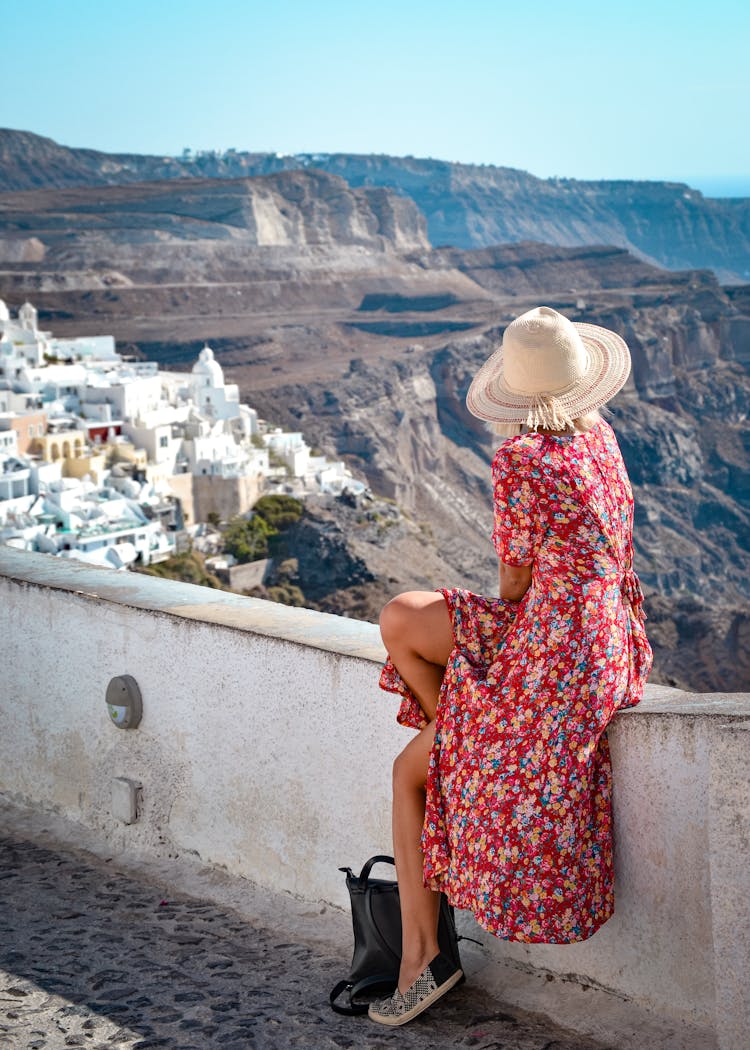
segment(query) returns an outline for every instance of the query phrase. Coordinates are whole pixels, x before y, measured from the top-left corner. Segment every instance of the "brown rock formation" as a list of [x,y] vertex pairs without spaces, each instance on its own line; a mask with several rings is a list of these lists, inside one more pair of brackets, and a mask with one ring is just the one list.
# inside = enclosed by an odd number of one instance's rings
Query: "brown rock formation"
[[266,178],[227,180],[192,179],[100,187],[96,189],[36,190],[0,194],[0,222],[6,242],[28,242],[30,236],[59,255],[74,236],[78,254],[86,259],[115,245],[143,245],[168,243],[236,240],[255,247],[296,247],[355,246],[378,250],[390,249],[404,251],[429,247],[423,218],[412,202],[382,188],[351,189],[343,179],[320,172],[285,172]]

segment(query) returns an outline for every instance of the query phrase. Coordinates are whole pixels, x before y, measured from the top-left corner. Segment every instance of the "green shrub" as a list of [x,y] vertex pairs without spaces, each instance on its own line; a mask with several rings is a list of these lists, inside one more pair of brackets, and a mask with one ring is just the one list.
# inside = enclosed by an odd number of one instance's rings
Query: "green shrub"
[[305,603],[305,596],[299,587],[293,584],[287,583],[283,585],[269,586],[266,590],[267,598],[272,601],[289,606],[298,607],[304,607]]
[[254,505],[252,515],[249,519],[238,515],[229,521],[223,533],[224,550],[235,557],[239,563],[244,563],[278,555],[283,548],[283,542],[279,542],[279,535],[299,520],[303,512],[303,504],[293,497],[286,495],[269,495],[263,497]]
[[240,564],[268,557],[269,548],[268,543],[269,538],[276,530],[270,528],[264,518],[254,514],[249,520],[239,516],[230,520],[223,534],[224,550],[235,558]]
[[274,531],[282,531],[288,528],[299,520],[303,512],[303,505],[301,501],[291,496],[282,494],[275,494],[261,497],[253,507],[254,514],[260,516]]
[[203,556],[198,551],[191,551],[176,555],[147,567],[138,567],[136,571],[148,575],[191,583],[217,589],[222,589],[222,585],[218,578],[206,569]]

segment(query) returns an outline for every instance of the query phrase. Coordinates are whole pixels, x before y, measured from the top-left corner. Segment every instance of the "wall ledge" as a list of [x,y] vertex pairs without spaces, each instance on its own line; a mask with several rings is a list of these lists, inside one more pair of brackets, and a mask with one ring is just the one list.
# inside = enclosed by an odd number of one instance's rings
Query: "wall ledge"
[[376,625],[331,614],[286,606],[264,600],[211,589],[201,586],[129,572],[120,572],[46,554],[37,554],[0,545],[0,575],[18,583],[69,592],[81,598],[106,601],[124,606],[203,622],[374,662],[382,663],[386,656]]
[[[69,592],[79,598],[110,603],[169,616],[198,621],[380,664],[386,656],[376,624],[330,614],[285,606],[264,600],[136,573],[114,571],[67,559],[0,546],[0,575],[19,584]],[[750,693],[692,693],[658,684],[648,684],[643,701],[635,708],[620,712],[618,720],[653,715],[691,717],[712,715],[729,721],[750,718]]]

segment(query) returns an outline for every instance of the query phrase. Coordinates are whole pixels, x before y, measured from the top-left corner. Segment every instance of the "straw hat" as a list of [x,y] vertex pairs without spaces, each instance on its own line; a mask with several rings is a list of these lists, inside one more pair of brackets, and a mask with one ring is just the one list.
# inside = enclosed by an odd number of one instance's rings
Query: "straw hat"
[[553,309],[542,306],[529,311],[511,322],[505,330],[502,343],[482,367],[471,384],[467,397],[467,406],[472,414],[482,419],[500,423],[523,423],[530,428],[565,429],[572,427],[573,420],[602,406],[620,390],[628,378],[631,365],[628,347],[622,338],[610,330],[586,323],[574,323]]

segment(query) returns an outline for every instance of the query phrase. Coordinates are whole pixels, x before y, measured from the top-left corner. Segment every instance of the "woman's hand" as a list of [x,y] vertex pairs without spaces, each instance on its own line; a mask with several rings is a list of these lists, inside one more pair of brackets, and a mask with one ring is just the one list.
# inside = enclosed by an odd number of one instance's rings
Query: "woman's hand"
[[524,566],[511,566],[499,560],[499,593],[501,598],[512,601],[520,601],[530,586],[532,575],[532,565]]

